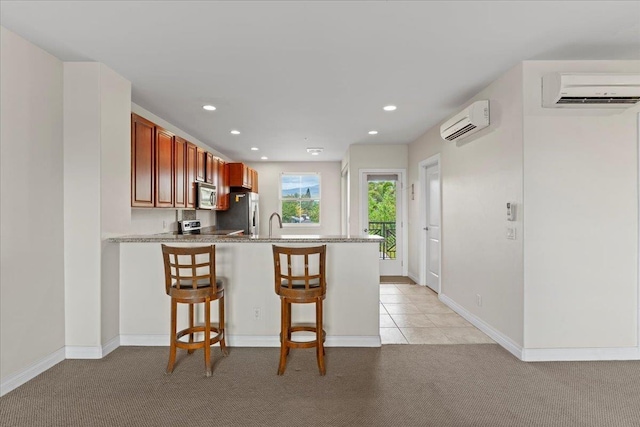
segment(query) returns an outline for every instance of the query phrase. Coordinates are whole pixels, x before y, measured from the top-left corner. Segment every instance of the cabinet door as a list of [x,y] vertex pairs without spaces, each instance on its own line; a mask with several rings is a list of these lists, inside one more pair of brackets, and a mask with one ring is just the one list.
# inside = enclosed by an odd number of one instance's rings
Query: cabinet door
[[252,186],[251,191],[255,193],[258,193],[258,174],[256,170],[252,169],[251,168],[252,174]]
[[229,169],[228,164],[221,159],[218,159],[219,180],[218,201],[218,210],[229,210],[229,194],[230,190],[229,181]]
[[172,207],[174,203],[174,184],[173,173],[174,157],[173,134],[159,127],[156,127],[155,173],[155,207]]
[[196,204],[196,185],[197,153],[197,147],[193,144],[187,141],[186,154],[186,177],[187,199],[187,208],[195,208]]
[[212,154],[208,152],[205,153],[206,158],[205,162],[206,170],[205,177],[205,181],[210,184],[214,184],[214,158]]
[[199,181],[204,182],[206,177],[206,153],[202,148],[197,147],[197,159],[196,180]]
[[229,185],[233,187],[243,187],[245,184],[244,165],[241,163],[228,163]]
[[186,141],[176,135],[174,139],[174,206],[177,208],[185,208],[187,203],[186,196],[187,192],[186,183]]
[[154,155],[155,143],[154,124],[147,120],[132,113],[131,127],[131,205],[133,207],[154,207]]

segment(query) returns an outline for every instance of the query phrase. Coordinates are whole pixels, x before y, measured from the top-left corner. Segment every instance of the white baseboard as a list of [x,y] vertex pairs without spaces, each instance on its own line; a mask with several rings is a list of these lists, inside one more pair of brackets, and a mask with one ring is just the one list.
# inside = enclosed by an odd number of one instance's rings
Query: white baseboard
[[408,273],[407,276],[408,277],[412,280],[417,284],[419,285],[419,277],[411,273]]
[[98,359],[102,358],[102,346],[65,346],[65,359]]
[[125,346],[170,346],[170,339],[169,334],[157,335],[139,335],[120,335],[120,345]]
[[440,294],[439,299],[445,304],[479,329],[488,335],[504,348],[519,359],[526,362],[547,361],[595,361],[618,360],[640,360],[640,347],[604,348],[559,348],[525,349],[469,312],[445,295]]
[[109,341],[104,345],[102,347],[102,357],[106,356],[107,355],[116,349],[120,346],[120,336],[116,336],[116,337]]
[[[227,345],[231,347],[280,347],[279,335],[265,336],[230,335],[226,339]],[[326,336],[326,347],[380,347],[381,343],[379,336]],[[169,346],[169,335],[120,335],[120,345],[125,346]]]
[[39,360],[16,374],[11,375],[0,383],[0,397],[22,385],[64,360],[65,360],[65,348],[63,347],[55,352]]
[[640,349],[637,347],[625,347],[621,348],[574,348],[542,349],[524,349],[522,360],[531,362],[540,361],[594,361],[617,360],[640,360]]
[[439,298],[442,302],[465,319],[490,337],[500,345],[520,360],[523,360],[523,351],[522,347],[503,334],[492,327],[473,314],[469,312],[444,294],[440,293]]

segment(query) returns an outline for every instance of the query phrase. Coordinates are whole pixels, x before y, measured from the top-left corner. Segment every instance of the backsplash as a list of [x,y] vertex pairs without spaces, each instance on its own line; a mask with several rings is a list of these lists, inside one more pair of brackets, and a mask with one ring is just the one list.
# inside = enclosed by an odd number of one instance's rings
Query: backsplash
[[184,219],[199,219],[204,227],[215,224],[215,211],[199,210],[173,209],[161,209],[131,208],[131,234],[153,234],[171,231],[178,231],[177,221]]

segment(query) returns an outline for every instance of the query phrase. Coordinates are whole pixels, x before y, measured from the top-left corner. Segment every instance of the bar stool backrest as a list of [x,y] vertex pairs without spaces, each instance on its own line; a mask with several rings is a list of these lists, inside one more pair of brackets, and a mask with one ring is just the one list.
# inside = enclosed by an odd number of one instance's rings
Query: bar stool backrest
[[282,296],[292,296],[297,294],[316,295],[326,295],[326,273],[325,269],[326,253],[326,245],[314,247],[284,247],[273,245],[273,250],[275,277],[275,293]]
[[210,287],[216,292],[215,245],[191,248],[185,247],[171,247],[163,244],[162,249],[164,264],[166,293],[169,294],[172,287],[179,290],[198,289]]

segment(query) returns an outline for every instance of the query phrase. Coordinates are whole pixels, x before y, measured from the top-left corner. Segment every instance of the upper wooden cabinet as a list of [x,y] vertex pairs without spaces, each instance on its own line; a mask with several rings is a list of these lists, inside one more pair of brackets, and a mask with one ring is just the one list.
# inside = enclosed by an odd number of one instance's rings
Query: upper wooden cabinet
[[186,184],[187,180],[186,171],[186,149],[187,141],[175,135],[174,140],[174,206],[177,208],[185,208],[187,204],[187,189]]
[[217,159],[218,175],[218,182],[217,186],[218,190],[218,199],[217,210],[227,210],[229,207],[229,193],[230,189],[229,184],[229,170],[226,163],[221,159]]
[[199,181],[204,182],[206,177],[206,151],[197,146],[196,176],[196,180]]
[[187,208],[195,208],[196,204],[196,184],[195,184],[197,172],[197,146],[187,141],[186,154],[186,175],[187,179],[186,183],[187,191]]
[[215,175],[214,168],[214,158],[212,154],[213,153],[206,152],[205,155],[205,182],[215,185],[214,180]]
[[[239,190],[250,190],[257,193],[257,182],[258,180],[256,171],[242,163],[228,163],[229,173],[229,183],[230,187],[234,187]],[[255,186],[253,185],[255,180]]]
[[196,208],[197,181],[207,182],[217,187],[218,194],[217,210],[226,210],[229,206],[228,194],[230,190],[229,173],[223,160],[145,119],[132,113],[131,142],[131,207],[155,207]]
[[131,202],[131,207],[153,207],[155,199],[154,182],[154,167],[155,159],[154,155],[155,147],[155,125],[151,122],[132,113],[131,127]]
[[174,207],[174,135],[166,130],[156,126],[155,140],[155,207]]

